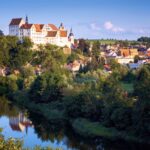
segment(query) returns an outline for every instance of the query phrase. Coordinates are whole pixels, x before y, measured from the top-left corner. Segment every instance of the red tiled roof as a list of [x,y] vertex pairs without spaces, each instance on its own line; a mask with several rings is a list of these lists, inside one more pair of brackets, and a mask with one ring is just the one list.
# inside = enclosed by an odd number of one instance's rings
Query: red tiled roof
[[48,24],[50,28],[51,26],[52,30],[58,30],[58,28],[53,24]]
[[57,33],[57,31],[48,31],[47,37],[56,37]]
[[147,54],[147,56],[150,57],[150,51],[148,49]]
[[60,31],[60,37],[67,37],[67,31]]
[[22,19],[23,18],[16,18],[12,19],[9,25],[19,25]]
[[23,24],[21,27],[21,29],[31,29],[31,28],[33,24]]
[[45,24],[34,24],[35,28],[36,28],[36,32],[41,32],[44,25]]

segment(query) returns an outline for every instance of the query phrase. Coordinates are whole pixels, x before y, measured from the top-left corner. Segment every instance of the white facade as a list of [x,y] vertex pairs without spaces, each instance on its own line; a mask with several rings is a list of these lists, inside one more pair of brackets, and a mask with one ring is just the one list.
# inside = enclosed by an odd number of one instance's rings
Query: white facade
[[117,62],[121,64],[127,64],[133,62],[134,62],[134,58],[130,57],[116,57]]
[[74,36],[72,32],[72,29],[68,37],[68,31],[64,28],[63,24],[61,24],[59,28],[52,24],[30,24],[29,25],[28,20],[26,17],[26,22],[21,18],[15,18],[17,19],[12,19],[9,25],[9,35],[13,36],[17,36],[21,41],[23,38],[24,37],[29,37],[35,45],[36,44],[46,44],[48,43],[63,47],[66,46],[70,48],[74,43]]

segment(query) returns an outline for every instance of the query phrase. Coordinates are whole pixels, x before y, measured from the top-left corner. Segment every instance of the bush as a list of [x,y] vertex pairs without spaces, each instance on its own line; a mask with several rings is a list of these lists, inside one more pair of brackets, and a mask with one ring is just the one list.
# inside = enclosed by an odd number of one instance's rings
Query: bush
[[23,145],[22,141],[15,139],[11,138],[7,140],[5,140],[3,136],[0,136],[0,150],[22,150],[22,145]]
[[42,102],[47,103],[53,101],[58,100],[62,98],[62,94],[61,90],[64,85],[63,86],[63,81],[62,76],[61,76],[58,74],[52,73],[48,73],[41,76],[38,76],[35,80],[31,87],[30,92],[29,90],[29,95],[30,99],[37,103]]
[[18,90],[18,86],[17,85],[16,80],[14,80],[8,77],[0,77],[0,95],[4,95],[4,94],[8,95],[13,93],[14,92]]
[[67,108],[67,114],[71,117],[77,118],[78,117],[83,117],[88,118],[92,120],[96,120],[100,119],[103,106],[103,101],[99,99],[101,98],[99,96],[97,93],[90,91],[84,91],[86,92],[82,92],[77,96],[71,98],[71,101]]

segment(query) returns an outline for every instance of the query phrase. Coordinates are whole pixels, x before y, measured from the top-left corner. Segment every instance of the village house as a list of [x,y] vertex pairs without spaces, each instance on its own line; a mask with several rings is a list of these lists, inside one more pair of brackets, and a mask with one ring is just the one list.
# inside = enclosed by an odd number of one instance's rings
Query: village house
[[144,47],[139,47],[138,50],[138,56],[141,57],[145,57],[147,52],[147,49]]
[[32,24],[28,22],[28,17],[26,17],[26,21],[25,22],[23,18],[13,18],[10,23],[9,26],[9,35],[13,36],[17,36],[20,40],[23,40],[24,37],[29,37],[33,43],[37,45],[40,44],[47,44],[47,43],[56,45],[62,47],[66,46],[70,48],[74,45],[74,35],[71,28],[69,35],[68,32],[65,28],[62,22],[59,27],[57,27],[53,24]]
[[116,61],[121,64],[127,64],[133,62],[134,62],[134,58],[132,57],[116,57]]
[[150,57],[150,47],[148,50],[147,48],[146,55],[148,57]]
[[65,64],[65,68],[69,70],[70,71],[74,72],[78,72],[80,69],[81,66],[83,68],[86,64],[86,62],[82,60],[75,60],[75,61],[66,65]]
[[134,48],[121,48],[120,51],[120,55],[124,57],[128,57],[131,56],[129,57],[134,57],[138,55],[138,49]]

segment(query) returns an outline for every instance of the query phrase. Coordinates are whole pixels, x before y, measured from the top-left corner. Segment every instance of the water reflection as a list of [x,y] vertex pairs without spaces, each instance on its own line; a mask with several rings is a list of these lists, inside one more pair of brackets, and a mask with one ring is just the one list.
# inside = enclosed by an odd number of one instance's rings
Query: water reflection
[[3,134],[6,138],[10,137],[19,138],[23,139],[25,147],[30,147],[30,148],[36,145],[47,146],[49,146],[53,148],[59,147],[63,149],[64,150],[77,150],[75,149],[82,150],[128,150],[145,150],[149,148],[147,147],[143,147],[145,146],[131,143],[125,143],[121,141],[112,141],[101,139],[91,139],[79,137],[79,135],[77,135],[72,131],[70,126],[64,121],[58,120],[48,120],[38,113],[33,112],[33,110],[29,110],[27,111],[15,106],[10,103],[6,98],[2,97],[0,99],[0,129],[2,126],[3,130]]
[[9,124],[12,130],[17,131],[24,132],[22,131],[26,130],[26,135],[28,131],[28,130],[29,129],[27,128],[32,126],[32,121],[31,121],[26,117],[24,113],[20,112],[19,112],[18,116],[14,117],[10,117],[9,120]]

